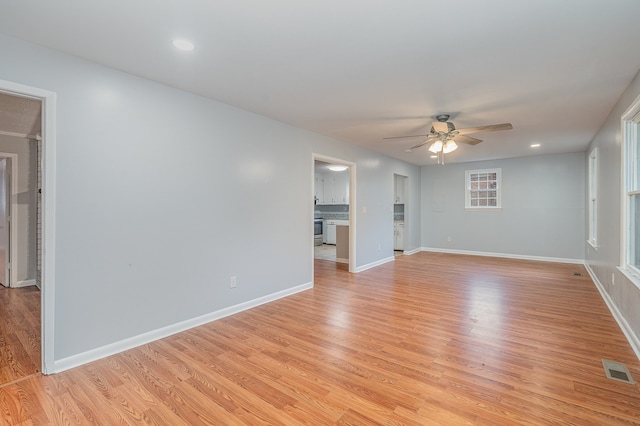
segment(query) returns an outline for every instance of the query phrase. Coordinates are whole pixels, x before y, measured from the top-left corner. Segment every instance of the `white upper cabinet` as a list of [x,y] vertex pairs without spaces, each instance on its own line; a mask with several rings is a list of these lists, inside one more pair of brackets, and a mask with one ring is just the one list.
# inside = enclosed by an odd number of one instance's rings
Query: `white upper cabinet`
[[404,204],[404,191],[405,177],[396,175],[394,175],[395,191],[395,195],[394,199],[395,204]]
[[349,179],[348,172],[340,172],[342,173],[337,173],[333,176],[334,182],[334,200],[333,204],[349,204]]
[[315,176],[314,194],[315,200],[315,204],[324,204],[324,175],[322,174],[316,173]]
[[348,172],[333,172],[329,173],[320,173],[316,174],[315,187],[315,194],[317,198],[317,204],[349,204],[349,177]]

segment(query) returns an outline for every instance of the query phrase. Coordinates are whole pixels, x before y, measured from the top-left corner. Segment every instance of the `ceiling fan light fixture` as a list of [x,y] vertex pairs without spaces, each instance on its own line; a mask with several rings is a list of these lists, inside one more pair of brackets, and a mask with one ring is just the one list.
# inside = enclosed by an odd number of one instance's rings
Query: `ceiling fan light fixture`
[[451,152],[457,149],[458,146],[457,145],[454,140],[448,140],[444,145],[442,151],[446,154]]
[[428,150],[434,153],[437,153],[443,150],[443,145],[442,141],[438,140],[437,140],[430,146]]

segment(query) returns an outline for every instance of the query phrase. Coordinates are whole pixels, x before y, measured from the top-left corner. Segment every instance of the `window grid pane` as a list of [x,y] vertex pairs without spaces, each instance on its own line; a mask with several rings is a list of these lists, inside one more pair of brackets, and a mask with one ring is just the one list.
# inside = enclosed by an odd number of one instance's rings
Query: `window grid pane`
[[490,171],[480,171],[476,172],[470,171],[467,172],[467,199],[468,203],[467,207],[481,207],[495,208],[499,207],[498,198],[498,185],[499,173],[492,170]]

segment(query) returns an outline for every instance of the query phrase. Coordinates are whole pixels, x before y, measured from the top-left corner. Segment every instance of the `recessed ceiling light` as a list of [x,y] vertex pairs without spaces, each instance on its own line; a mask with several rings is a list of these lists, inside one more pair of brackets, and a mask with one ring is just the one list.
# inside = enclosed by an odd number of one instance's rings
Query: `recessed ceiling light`
[[532,148],[536,148],[541,146],[541,144],[537,143],[535,144],[531,144],[530,147]]
[[431,155],[430,158],[437,158],[437,155]]
[[333,171],[337,171],[337,172],[346,170],[349,167],[342,165],[330,165],[332,166],[328,166],[328,169]]
[[194,50],[194,45],[191,41],[184,39],[174,39],[172,43],[174,47],[180,50],[186,51],[190,51]]

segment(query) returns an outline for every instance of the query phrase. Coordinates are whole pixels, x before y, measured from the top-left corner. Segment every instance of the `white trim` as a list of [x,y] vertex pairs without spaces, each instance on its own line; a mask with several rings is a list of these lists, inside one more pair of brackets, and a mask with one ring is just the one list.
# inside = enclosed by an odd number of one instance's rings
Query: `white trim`
[[355,272],[362,272],[369,269],[379,266],[386,263],[391,262],[395,260],[395,256],[391,256],[365,265],[358,267]]
[[588,207],[587,211],[588,233],[588,238],[587,242],[597,251],[598,243],[598,218],[597,209],[598,199],[598,169],[598,148],[595,146],[588,156],[588,186],[587,191]]
[[34,279],[31,279],[27,280],[17,281],[14,286],[15,288],[32,286],[36,285],[36,280]]
[[631,327],[617,307],[615,303],[606,291],[591,268],[589,264],[585,263],[585,267],[591,278],[614,318],[618,324],[638,359],[640,360],[640,338],[636,335]]
[[11,158],[11,193],[10,197],[11,209],[10,215],[11,219],[9,248],[10,256],[9,262],[11,266],[11,271],[9,277],[8,287],[19,287],[17,281],[17,249],[18,245],[17,238],[19,226],[18,227],[19,220],[17,207],[18,187],[18,154],[14,153],[10,153],[0,152],[0,158]]
[[170,336],[217,320],[232,315],[236,314],[279,299],[313,288],[313,283],[311,282],[288,289],[248,301],[197,317],[148,332],[81,353],[55,361],[53,372],[57,373],[82,365]]
[[403,254],[406,255],[412,255],[420,252],[423,250],[420,248],[415,248],[417,249],[407,250],[403,251]]
[[55,293],[55,237],[56,151],[56,93],[51,91],[24,85],[0,79],[0,91],[19,96],[25,96],[40,99],[42,103],[42,197],[42,260],[41,327],[42,373],[48,374],[54,371]]
[[[629,225],[628,211],[629,207],[628,202],[630,182],[632,178],[628,175],[629,165],[629,154],[634,154],[629,152],[629,132],[634,133],[633,127],[635,123],[640,123],[640,95],[634,99],[634,100],[627,109],[621,116],[621,132],[622,136],[621,159],[621,184],[620,235],[620,261],[619,266],[621,270],[626,270],[628,263],[629,253],[627,229]],[[640,289],[640,281],[633,279],[630,280]]]
[[[502,210],[502,204],[501,200],[502,190],[502,168],[491,168],[487,169],[465,170],[465,211],[497,211]],[[471,186],[471,174],[490,174],[495,172],[496,176],[496,206],[471,206],[471,201],[470,192],[472,191]]]
[[[347,263],[349,264],[349,272],[353,273],[358,272],[356,266],[356,262],[357,216],[357,199],[356,197],[357,189],[356,185],[357,181],[356,177],[357,173],[357,164],[349,161],[314,153],[312,155],[312,189],[311,194],[315,194],[315,161],[319,161],[348,166],[349,170],[349,258]],[[313,253],[313,246],[312,249],[312,265],[314,260]]]
[[420,251],[446,253],[478,256],[493,257],[514,259],[527,260],[561,263],[580,264],[584,264],[585,260],[581,259],[559,258],[538,256],[522,255],[502,253],[481,252],[462,250],[448,249],[436,248],[422,247]]
[[637,288],[640,290],[640,275],[631,270],[618,266],[617,269],[619,271]]
[[22,138],[37,140],[41,140],[40,136],[35,134],[31,134],[21,133],[11,132],[0,130],[0,135]]

